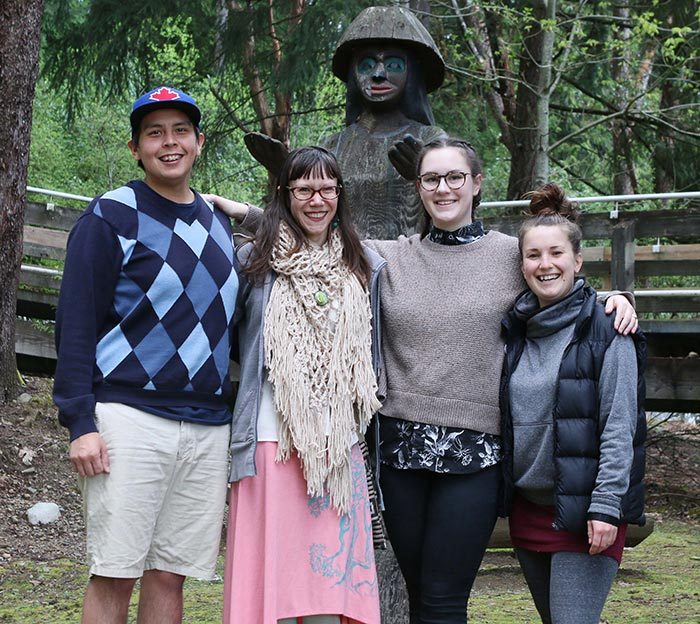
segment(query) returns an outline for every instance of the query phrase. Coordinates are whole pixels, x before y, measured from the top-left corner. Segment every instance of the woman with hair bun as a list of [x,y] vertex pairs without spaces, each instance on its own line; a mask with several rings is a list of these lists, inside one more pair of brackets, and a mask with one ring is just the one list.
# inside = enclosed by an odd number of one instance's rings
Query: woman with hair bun
[[518,235],[522,271],[529,289],[518,298],[503,322],[506,349],[501,386],[502,429],[505,510],[509,512],[511,539],[541,619],[544,624],[597,624],[622,556],[627,523],[644,523],[644,444],[646,433],[643,372],[646,352],[643,335],[620,336],[596,299],[596,293],[578,274],[582,266],[581,229],[576,223],[576,209],[557,185],[549,184],[529,194],[531,216],[522,225]]

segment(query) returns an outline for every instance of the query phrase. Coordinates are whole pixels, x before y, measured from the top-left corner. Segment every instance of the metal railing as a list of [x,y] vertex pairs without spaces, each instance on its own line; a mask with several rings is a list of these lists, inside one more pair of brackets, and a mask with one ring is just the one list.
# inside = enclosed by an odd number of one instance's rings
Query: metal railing
[[[700,199],[700,191],[691,191],[687,192],[659,193],[624,195],[594,196],[584,197],[573,197],[569,199],[572,201],[580,204],[595,203],[619,203],[654,200]],[[529,200],[511,200],[507,201],[489,201],[480,203],[478,208],[502,208],[525,207],[529,206]]]
[[[572,197],[571,200],[580,204],[595,203],[620,203],[653,200],[700,199],[700,191],[659,193],[624,195],[595,196],[581,197]],[[27,186],[27,191],[48,196],[90,202],[94,198],[64,192]],[[502,201],[493,201],[481,202],[480,208],[502,208],[525,207],[529,204],[529,200],[506,200]]]
[[27,192],[46,195],[50,197],[55,197],[75,200],[88,202],[92,201],[93,197],[90,197],[79,195],[46,189],[29,186],[26,187]]

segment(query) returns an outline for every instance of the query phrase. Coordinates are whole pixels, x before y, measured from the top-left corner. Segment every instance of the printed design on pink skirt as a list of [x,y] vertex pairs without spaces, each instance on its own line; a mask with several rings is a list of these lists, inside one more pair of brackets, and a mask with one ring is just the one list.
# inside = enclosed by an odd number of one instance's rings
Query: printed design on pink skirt
[[[364,466],[359,452],[354,447],[352,461],[352,477],[353,483],[352,504],[350,512],[339,517],[339,528],[337,545],[314,543],[309,547],[310,564],[313,572],[329,579],[336,579],[334,586],[343,586],[360,595],[376,596],[378,592],[373,546],[369,504]],[[315,519],[323,513],[337,514],[336,510],[330,506],[330,497],[326,495],[321,497],[310,497],[308,501],[309,512]]]

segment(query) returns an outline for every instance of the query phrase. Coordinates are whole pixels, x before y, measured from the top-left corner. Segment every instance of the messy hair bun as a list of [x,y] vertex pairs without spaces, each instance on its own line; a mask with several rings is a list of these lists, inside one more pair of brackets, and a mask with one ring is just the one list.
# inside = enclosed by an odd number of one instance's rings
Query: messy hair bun
[[569,200],[561,187],[553,183],[548,183],[533,191],[526,193],[524,197],[531,200],[526,213],[530,215],[522,224],[518,233],[519,245],[521,252],[523,239],[526,233],[531,229],[538,226],[560,226],[566,231],[575,254],[580,253],[582,237],[582,231],[577,222],[578,215],[576,203]]
[[553,183],[548,183],[538,189],[525,194],[524,197],[530,200],[528,211],[531,216],[550,215],[558,214],[572,221],[576,221],[578,214],[576,209],[577,204],[569,200],[561,187]]

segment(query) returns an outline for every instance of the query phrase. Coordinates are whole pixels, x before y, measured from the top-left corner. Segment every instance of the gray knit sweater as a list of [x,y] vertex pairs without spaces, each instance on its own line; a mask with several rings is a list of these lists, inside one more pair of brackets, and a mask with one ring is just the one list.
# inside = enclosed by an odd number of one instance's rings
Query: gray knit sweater
[[387,262],[380,281],[382,348],[384,369],[380,379],[380,394],[384,395],[382,415],[417,422],[463,428],[495,434],[500,434],[499,384],[503,355],[503,343],[500,337],[500,321],[525,286],[521,275],[517,239],[492,230],[482,238],[467,245],[445,246],[415,235],[392,241],[367,241]]
[[[575,322],[581,309],[583,280],[577,280],[571,294],[557,303],[541,309],[534,295],[529,292],[517,301],[515,311],[520,318],[527,319],[527,337],[524,350],[510,381],[509,396],[513,427],[513,469],[515,486],[523,496],[536,504],[553,505],[554,474],[553,415],[559,367],[565,350],[573,336]],[[600,455],[597,480],[589,511],[620,518],[620,500],[627,490],[633,453],[632,444],[636,425],[637,407],[636,403],[637,371],[635,348],[631,338],[617,335],[606,351],[598,386],[600,410]]]

